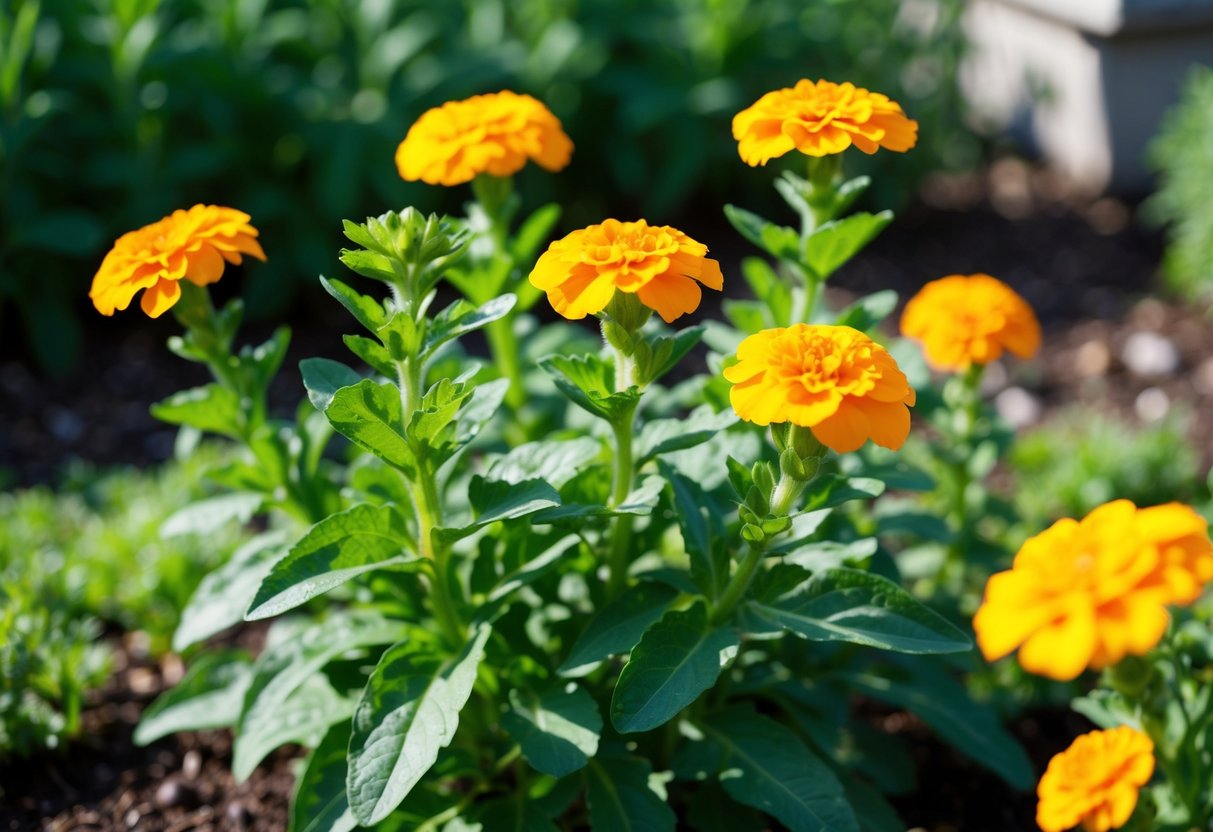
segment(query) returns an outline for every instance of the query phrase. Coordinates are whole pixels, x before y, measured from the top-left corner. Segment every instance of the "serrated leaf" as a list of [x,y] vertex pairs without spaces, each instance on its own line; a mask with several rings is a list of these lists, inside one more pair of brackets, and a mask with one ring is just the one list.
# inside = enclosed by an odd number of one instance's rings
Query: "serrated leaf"
[[670,605],[678,595],[677,591],[666,584],[653,582],[642,582],[623,593],[618,599],[599,610],[590,620],[558,671],[563,675],[574,675],[578,670],[596,663],[610,656],[630,652],[647,629],[664,615]]
[[491,300],[478,307],[462,299],[456,301],[434,317],[427,331],[421,354],[422,358],[429,357],[440,347],[446,343],[483,327],[489,323],[504,317],[513,309],[517,300],[515,295],[507,293]]
[[974,702],[962,685],[952,679],[947,668],[918,659],[913,666],[907,665],[888,675],[881,675],[871,672],[836,674],[844,681],[876,699],[896,707],[908,710],[920,717],[944,740],[975,761],[997,774],[1015,789],[1028,790],[1034,781],[1032,765],[1018,741],[1005,730],[992,709]]
[[738,418],[732,410],[715,412],[710,405],[702,405],[683,418],[651,420],[644,425],[636,442],[637,467],[660,455],[697,446],[711,439],[737,422]]
[[243,415],[239,396],[229,388],[213,383],[177,393],[153,405],[150,410],[154,417],[169,424],[187,425],[201,431],[214,433],[240,439],[242,434]]
[[388,378],[395,378],[398,374],[396,366],[387,350],[378,342],[367,337],[347,334],[343,336],[343,341],[348,349],[375,371]]
[[358,825],[349,808],[346,792],[347,758],[350,729],[349,722],[344,720],[333,725],[310,756],[297,782],[291,806],[289,832],[350,832]]
[[281,530],[259,535],[238,548],[229,561],[203,578],[183,611],[172,641],[173,650],[180,652],[188,647],[243,621],[245,611],[256,594],[258,588],[275,563],[285,554],[285,535]]
[[233,492],[194,502],[175,512],[162,523],[159,530],[161,537],[171,537],[190,534],[213,533],[216,529],[233,521],[242,525],[249,522],[261,507],[264,501],[264,495],[251,492]]
[[394,506],[361,504],[327,517],[311,527],[308,531],[272,569],[262,582],[245,615],[246,621],[271,617],[298,606],[360,575],[379,569],[404,565],[416,559],[407,524]]
[[510,691],[511,708],[501,716],[502,727],[519,745],[526,760],[538,771],[559,778],[582,768],[596,754],[603,725],[595,700],[583,689],[570,682],[567,687],[549,691],[541,695],[516,689]]
[[331,280],[321,275],[320,282],[325,291],[342,304],[354,317],[361,324],[369,331],[374,332],[386,322],[387,316],[383,307],[379,302],[368,296],[358,292],[339,280]]
[[639,390],[634,387],[618,392],[614,392],[614,368],[601,359],[592,355],[574,356],[550,355],[539,359],[538,363],[549,375],[557,387],[575,404],[594,415],[612,422],[635,405],[639,398]]
[[433,533],[441,539],[448,541],[458,540],[491,523],[522,517],[549,508],[560,505],[560,495],[550,484],[538,479],[526,480],[515,483],[488,480],[478,475],[473,477],[468,490],[469,499],[476,516],[472,522],[458,527],[447,527],[435,529]]
[[674,368],[703,338],[705,327],[701,325],[682,329],[672,335],[651,336],[639,342],[635,358],[637,362],[636,374],[640,383],[647,385],[660,380]]
[[325,736],[331,725],[348,720],[353,711],[353,702],[337,694],[323,676],[313,676],[306,680],[288,696],[279,707],[265,714],[261,720],[249,725],[235,737],[233,745],[232,774],[237,783],[243,783],[265,757],[280,746],[291,742],[314,746]]
[[385,819],[402,801],[437,759],[439,751],[450,743],[458,726],[459,714],[470,695],[491,627],[482,623],[459,656],[447,660],[409,642],[401,642],[386,651],[373,672],[355,712],[350,747],[347,789],[353,813],[361,825],[370,825]]
[[919,602],[895,583],[878,575],[851,569],[837,568],[816,574],[797,587],[777,597],[747,602],[745,609],[748,616],[814,641],[842,641],[906,653],[953,653],[971,650],[971,642],[962,632],[945,619]]
[[301,361],[299,365],[304,385],[310,400],[317,410],[323,412],[327,410],[336,392],[341,388],[354,385],[362,380],[362,376],[347,366],[339,362],[324,358],[309,358]]
[[325,413],[336,431],[394,467],[411,472],[415,466],[415,460],[409,444],[402,431],[403,419],[399,388],[389,383],[380,384],[370,380],[364,380],[356,384],[336,390]]
[[724,529],[719,514],[714,514],[711,501],[698,485],[683,477],[669,466],[659,462],[659,470],[669,483],[678,524],[690,562],[691,577],[708,598],[717,598],[729,580],[729,557],[727,548],[722,545],[715,545],[714,541],[723,536]]
[[672,832],[676,827],[676,818],[663,796],[654,791],[650,783],[652,771],[648,761],[636,757],[612,754],[601,756],[590,761],[587,771],[587,798],[590,826],[592,832]]
[[753,213],[732,205],[725,205],[724,210],[727,219],[740,234],[752,243],[778,259],[786,259],[796,261],[800,259],[800,235],[796,230],[783,226],[776,225]]
[[738,647],[738,634],[732,626],[713,626],[709,621],[706,606],[700,601],[686,609],[668,612],[648,629],[632,651],[628,662],[621,672],[611,701],[611,722],[620,733],[632,733],[650,730],[667,722],[697,699],[700,694],[714,684],[720,673],[722,651]]
[[894,215],[889,211],[883,211],[877,214],[858,212],[842,219],[828,222],[815,229],[806,242],[805,262],[821,280],[827,279],[864,247],[892,221]]
[[492,462],[486,473],[486,479],[515,483],[530,479],[542,479],[558,489],[575,476],[585,464],[598,458],[602,453],[602,442],[590,437],[579,437],[571,440],[529,442],[511,449],[508,453]]
[[725,750],[727,756],[720,779],[726,791],[736,800],[772,815],[792,832],[859,832],[858,822],[844,795],[843,787],[826,764],[816,757],[798,737],[784,726],[755,712],[751,705],[736,705],[714,714],[702,723],[706,736]]
[[536,524],[561,523],[593,517],[610,517],[623,515],[648,516],[659,501],[665,483],[662,477],[655,475],[647,475],[634,488],[620,505],[614,507],[600,504],[563,503],[559,506],[536,513],[531,521]]
[[243,699],[252,678],[252,664],[247,652],[240,650],[225,650],[203,654],[194,661],[180,681],[157,698],[144,712],[134,734],[135,745],[144,746],[162,737],[178,732],[228,727],[236,723],[240,715]]

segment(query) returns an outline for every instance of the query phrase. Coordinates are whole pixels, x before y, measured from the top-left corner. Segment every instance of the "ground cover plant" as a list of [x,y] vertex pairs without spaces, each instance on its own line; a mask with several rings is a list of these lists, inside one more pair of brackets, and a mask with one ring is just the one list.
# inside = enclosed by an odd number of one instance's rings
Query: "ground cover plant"
[[[134,303],[153,318],[172,313],[184,330],[168,344],[179,357],[208,366],[215,381],[155,404],[159,419],[230,440],[231,456],[210,473],[223,492],[180,510],[175,526],[202,529],[229,519],[256,523],[260,533],[198,587],[172,639],[190,659],[186,677],[146,711],[136,739],[146,743],[178,730],[231,727],[237,779],[286,742],[308,747],[292,809],[291,829],[592,829],[761,828],[773,820],[792,830],[903,830],[885,796],[916,789],[916,773],[904,746],[854,711],[859,697],[912,711],[955,749],[1022,790],[1036,779],[1024,750],[960,681],[981,656],[994,662],[1017,650],[1024,671],[1066,682],[1091,667],[1115,675],[1126,657],[1145,664],[1144,684],[1095,699],[1108,731],[1078,740],[1039,780],[1040,827],[1107,829],[1134,823],[1206,824],[1208,796],[1199,782],[1209,698],[1179,679],[1179,701],[1159,692],[1176,673],[1154,665],[1184,649],[1191,668],[1200,660],[1197,641],[1178,642],[1168,608],[1190,606],[1213,575],[1213,553],[1202,518],[1179,503],[1146,508],[1114,500],[1080,523],[1065,519],[1025,543],[1010,568],[991,577],[975,612],[962,598],[1005,561],[969,557],[982,546],[987,476],[1010,440],[980,401],[982,369],[1005,353],[1031,359],[1041,339],[1031,307],[990,275],[944,276],[908,302],[896,344],[878,331],[898,299],[882,291],[835,311],[822,300],[829,277],[893,221],[892,213],[851,210],[871,180],[844,175],[851,156],[910,152],[919,127],[890,97],[846,83],[806,80],[765,94],[732,119],[736,149],[745,165],[798,161],[774,181],[795,227],[729,204],[727,220],[766,256],[747,259],[740,271],[754,298],[724,303],[726,320],[688,326],[704,295],[731,282],[704,242],[659,221],[606,219],[550,239],[562,216],[556,204],[525,210],[511,179],[531,162],[558,177],[577,151],[563,124],[536,98],[502,91],[449,102],[418,117],[396,151],[400,177],[471,192],[464,216],[426,215],[410,207],[344,225],[346,275],[319,278],[360,329],[344,338],[352,356],[307,358],[299,367],[307,397],[288,419],[270,410],[266,393],[291,337],[284,327],[263,344],[238,348],[241,301],[215,309],[207,289],[232,265],[276,255],[244,211],[198,204],[121,237],[101,265],[89,296],[107,316]],[[913,594],[902,585],[898,554],[905,539],[939,542],[942,554]],[[919,407],[929,419],[937,478],[897,457]],[[262,653],[208,647],[208,639],[243,621],[272,621]],[[481,330],[490,360],[481,363],[465,346]]]

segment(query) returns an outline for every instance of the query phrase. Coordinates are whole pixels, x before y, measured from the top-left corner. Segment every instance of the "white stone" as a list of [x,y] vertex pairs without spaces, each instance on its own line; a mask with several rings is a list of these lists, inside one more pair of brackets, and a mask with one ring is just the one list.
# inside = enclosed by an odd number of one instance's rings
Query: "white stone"
[[1023,388],[1015,386],[1007,388],[997,395],[995,399],[995,407],[1002,419],[1016,429],[1027,427],[1037,422],[1041,415],[1043,408],[1038,398]]
[[1161,420],[1168,414],[1170,406],[1170,400],[1167,394],[1161,389],[1152,387],[1142,391],[1136,399],[1134,405],[1136,413],[1141,420],[1147,422],[1152,422]]
[[1126,367],[1135,375],[1146,378],[1170,376],[1178,369],[1180,361],[1179,353],[1170,339],[1156,332],[1143,331],[1132,334],[1126,341],[1122,350],[1121,358]]

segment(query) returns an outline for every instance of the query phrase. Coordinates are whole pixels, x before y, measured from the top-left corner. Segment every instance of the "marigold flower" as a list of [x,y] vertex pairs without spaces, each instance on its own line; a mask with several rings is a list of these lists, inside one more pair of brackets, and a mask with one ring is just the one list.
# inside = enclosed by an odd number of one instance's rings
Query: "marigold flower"
[[797,324],[790,327],[765,330],[745,338],[738,347],[738,362],[724,371],[725,378],[734,384],[730,392],[730,402],[740,418],[761,425],[788,423],[810,428],[819,442],[841,453],[857,450],[869,439],[889,449],[900,449],[910,430],[909,406],[914,404],[916,394],[890,354],[864,333],[850,327]]
[[1145,734],[1126,725],[1108,730],[1097,730],[1078,737],[1067,750],[1053,757],[1038,785],[1037,823],[1044,832],[1063,832],[1080,824],[1088,832],[1105,832],[1122,827],[1128,822],[1137,804],[1139,789],[1151,779],[1155,765],[1153,741]]
[[918,124],[905,115],[900,105],[879,93],[874,93],[849,83],[837,84],[823,80],[816,81],[801,80],[793,87],[769,92],[733,117],[732,128],[742,160],[752,166],[762,165],[795,149],[814,158],[843,152],[852,145],[867,154],[874,154],[880,147],[899,152],[906,152],[916,144]]
[[635,294],[644,305],[654,310],[668,323],[697,308],[701,299],[700,284],[716,290],[722,289],[723,280],[718,261],[706,257],[707,247],[671,226],[650,226],[644,219],[629,223],[608,218],[603,223],[575,231],[552,243],[538,260],[529,278],[533,286],[544,291],[555,310],[567,319],[579,319],[605,309],[616,290]]
[[568,164],[574,146],[556,116],[542,103],[532,96],[502,91],[447,103],[425,112],[411,127],[396,151],[395,160],[400,176],[405,180],[452,186],[463,184],[484,173],[499,177],[510,176],[522,169],[529,158],[549,171],[558,171]]
[[1019,648],[1019,662],[1027,671],[1060,680],[1074,679],[1086,668],[1100,669],[1114,664],[1127,655],[1143,655],[1161,639],[1168,622],[1167,604],[1194,601],[1213,572],[1213,555],[1203,521],[1191,509],[1175,504],[1140,510],[1127,500],[1117,500],[1095,509],[1080,522],[1065,518],[1024,543],[1010,569],[990,577],[984,599],[973,620],[979,647],[987,660],[996,660]]
[[264,261],[266,256],[256,238],[260,232],[249,223],[251,216],[232,208],[198,204],[187,210],[178,210],[163,219],[121,236],[105,257],[93,280],[89,295],[98,311],[107,316],[127,308],[136,293],[142,290],[141,309],[152,318],[158,317],[178,302],[181,292],[178,281],[184,278],[201,287],[219,281],[226,263],[241,264],[243,253]]
[[900,324],[903,335],[922,343],[928,364],[941,371],[964,371],[973,364],[984,365],[998,359],[1005,350],[1025,359],[1031,358],[1039,348],[1041,339],[1040,325],[1030,305],[1006,284],[988,275],[977,274],[969,276],[953,275],[927,283],[906,305]]

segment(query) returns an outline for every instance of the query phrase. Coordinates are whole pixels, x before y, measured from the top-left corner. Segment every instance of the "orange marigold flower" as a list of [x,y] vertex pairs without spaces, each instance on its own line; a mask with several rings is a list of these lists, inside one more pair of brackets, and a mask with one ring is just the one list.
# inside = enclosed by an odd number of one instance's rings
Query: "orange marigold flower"
[[499,177],[510,176],[523,168],[529,158],[549,171],[557,171],[568,165],[573,147],[559,120],[544,104],[531,96],[502,91],[446,103],[423,114],[411,127],[396,151],[395,160],[400,176],[405,180],[452,186],[463,184],[484,173]]
[[1040,325],[1030,305],[1006,284],[988,275],[977,274],[969,276],[953,275],[927,283],[906,305],[900,323],[902,335],[922,343],[928,364],[941,371],[965,371],[973,364],[984,365],[998,359],[1005,350],[1025,359],[1031,358],[1039,348],[1041,339]]
[[852,145],[867,154],[874,154],[880,147],[903,153],[916,145],[918,123],[905,115],[900,105],[879,93],[874,93],[849,83],[837,84],[823,80],[816,81],[801,80],[793,87],[769,92],[749,107],[734,116],[732,128],[742,160],[752,166],[762,165],[795,149],[812,157],[820,157],[843,152]]
[[1053,757],[1038,785],[1037,823],[1044,832],[1063,832],[1080,824],[1088,832],[1105,832],[1122,827],[1128,822],[1137,804],[1139,789],[1151,779],[1155,765],[1153,741],[1145,734],[1126,725],[1108,730],[1097,730],[1078,737],[1067,750]]
[[891,450],[901,448],[910,430],[909,407],[915,403],[915,392],[891,355],[867,335],[851,327],[797,324],[790,327],[765,330],[745,338],[738,347],[736,364],[725,369],[724,376],[734,384],[730,392],[731,405],[742,419],[761,425],[789,423],[810,428],[819,442],[841,453],[857,450],[869,439]]
[[1009,570],[992,575],[987,584],[984,599],[973,620],[979,647],[987,660],[996,660],[1019,648],[1019,663],[1028,671],[1059,680],[1071,680],[1087,668],[1098,669],[1112,665],[1127,655],[1143,655],[1161,639],[1168,622],[1167,604],[1194,601],[1213,573],[1213,554],[1203,521],[1189,508],[1174,504],[1139,510],[1128,500],[1117,500],[1095,509],[1080,522],[1065,518],[1024,543]]
[[184,278],[201,287],[219,280],[227,262],[240,265],[243,253],[264,261],[266,256],[257,240],[258,230],[250,224],[250,216],[232,208],[198,204],[187,210],[178,210],[163,219],[121,236],[107,254],[93,280],[89,295],[98,311],[107,316],[127,308],[136,293],[146,289],[141,299],[141,309],[152,318],[158,317],[178,302],[181,292],[178,281]]
[[701,299],[700,283],[716,291],[722,288],[723,280],[718,261],[706,257],[707,247],[671,226],[650,226],[644,219],[629,223],[608,218],[603,223],[575,231],[552,243],[538,260],[529,278],[533,286],[544,291],[555,310],[567,319],[579,319],[605,309],[616,290],[635,294],[644,305],[654,310],[668,323],[697,308]]

